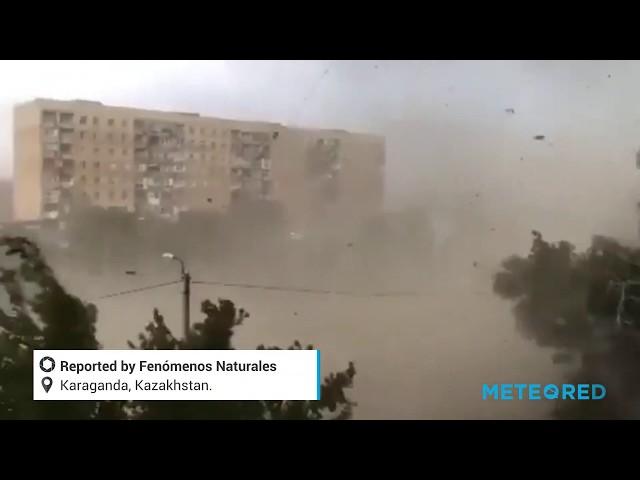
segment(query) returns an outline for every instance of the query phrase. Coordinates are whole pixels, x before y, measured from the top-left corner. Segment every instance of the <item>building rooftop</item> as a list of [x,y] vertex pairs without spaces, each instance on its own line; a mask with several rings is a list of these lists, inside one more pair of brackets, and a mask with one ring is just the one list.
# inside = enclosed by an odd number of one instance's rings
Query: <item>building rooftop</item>
[[101,107],[107,109],[133,111],[145,116],[162,116],[168,120],[171,119],[178,121],[180,117],[190,117],[195,120],[212,121],[220,121],[238,123],[248,123],[265,128],[285,128],[293,130],[321,133],[331,133],[343,135],[353,134],[384,138],[382,135],[373,134],[364,132],[350,131],[342,129],[309,127],[283,124],[284,123],[242,119],[204,116],[197,112],[168,111],[164,110],[155,110],[124,106],[107,105],[99,101],[80,99],[63,100],[57,99],[38,97],[33,100],[20,103],[16,106],[28,105],[34,103],[43,105],[46,109],[50,104],[50,108],[63,108],[63,105],[67,105],[71,104],[77,107]]

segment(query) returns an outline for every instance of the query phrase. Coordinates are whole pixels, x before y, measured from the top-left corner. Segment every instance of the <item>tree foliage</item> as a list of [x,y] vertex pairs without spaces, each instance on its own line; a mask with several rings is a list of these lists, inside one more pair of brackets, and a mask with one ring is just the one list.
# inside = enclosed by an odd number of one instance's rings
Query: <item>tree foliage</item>
[[32,365],[33,349],[95,349],[99,347],[95,334],[97,311],[93,305],[84,303],[69,293],[60,285],[35,244],[23,237],[0,237],[0,253],[4,252],[5,258],[18,265],[13,268],[0,266],[0,296],[4,289],[8,300],[8,308],[4,302],[0,303],[0,418],[11,419],[84,419],[96,417],[97,402],[33,402],[32,397]]
[[[15,266],[1,266],[8,262],[0,262],[0,365],[0,419],[287,419],[301,419],[350,418],[354,404],[346,397],[345,390],[351,386],[356,372],[352,363],[346,371],[328,375],[322,386],[321,400],[316,402],[250,401],[173,402],[63,401],[32,401],[33,367],[33,349],[100,349],[95,332],[97,309],[68,293],[58,281],[35,243],[23,237],[0,237],[0,255],[2,260],[10,260]],[[250,315],[227,300],[221,300],[216,304],[206,300],[200,309],[205,318],[194,325],[188,341],[176,338],[168,328],[162,315],[155,309],[153,320],[139,336],[137,343],[129,342],[129,347],[144,349],[195,349],[224,350],[233,349],[231,341],[234,330]],[[302,349],[301,344],[296,341],[288,349]],[[261,345],[258,349],[275,348]]]
[[502,270],[494,276],[494,291],[504,298],[515,301],[514,312],[518,328],[523,335],[545,347],[551,347],[555,350],[554,359],[558,361],[577,359],[577,366],[569,371],[568,380],[574,383],[602,383],[607,389],[606,399],[598,401],[559,401],[553,413],[557,418],[640,418],[640,288],[640,250],[626,247],[611,239],[597,236],[593,238],[591,247],[584,252],[577,253],[574,246],[564,241],[553,243],[545,241],[539,232],[534,231],[532,249],[527,257],[512,256],[502,263]]
[[[326,377],[321,387],[321,401],[150,401],[134,402],[125,407],[134,418],[147,419],[294,419],[300,420],[339,419],[351,418],[354,403],[347,398],[345,390],[352,387],[356,369],[351,361],[346,370]],[[231,341],[235,328],[243,324],[250,315],[242,309],[237,309],[232,301],[221,299],[215,304],[208,300],[202,302],[201,309],[204,319],[194,325],[187,342],[176,338],[166,324],[163,316],[155,309],[153,320],[139,336],[137,343],[129,342],[130,348],[158,350],[172,349],[215,350],[229,350],[234,348]],[[296,340],[288,349],[313,349],[312,345],[303,346]],[[279,347],[266,347],[260,344],[257,349],[279,349]]]

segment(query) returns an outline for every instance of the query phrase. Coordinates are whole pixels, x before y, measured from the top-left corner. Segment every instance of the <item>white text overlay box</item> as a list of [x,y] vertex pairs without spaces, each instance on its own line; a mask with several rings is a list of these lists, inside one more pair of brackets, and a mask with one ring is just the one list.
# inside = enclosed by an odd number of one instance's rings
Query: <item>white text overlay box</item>
[[318,400],[320,396],[320,352],[316,350],[35,350],[33,369],[33,400]]

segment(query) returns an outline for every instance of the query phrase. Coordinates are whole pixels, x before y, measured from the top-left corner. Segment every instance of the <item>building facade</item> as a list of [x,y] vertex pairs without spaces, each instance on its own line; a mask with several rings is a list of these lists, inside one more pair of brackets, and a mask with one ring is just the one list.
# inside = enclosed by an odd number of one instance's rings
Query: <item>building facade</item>
[[142,217],[153,216],[176,218],[184,211],[226,211],[232,203],[241,199],[267,199],[280,202],[294,223],[301,224],[316,217],[365,215],[375,213],[382,207],[385,146],[383,137],[341,131],[294,128],[275,123],[242,121],[205,117],[193,113],[166,112],[107,106],[98,102],[37,99],[14,108],[14,220],[23,221],[64,217],[75,210],[88,206],[122,209]]

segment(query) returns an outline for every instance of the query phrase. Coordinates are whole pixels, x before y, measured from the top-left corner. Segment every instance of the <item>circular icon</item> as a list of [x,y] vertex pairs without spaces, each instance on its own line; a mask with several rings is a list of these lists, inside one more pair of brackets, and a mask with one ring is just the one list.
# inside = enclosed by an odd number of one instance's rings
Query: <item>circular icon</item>
[[[41,359],[39,364],[42,371],[47,372],[47,373],[53,371],[55,367],[55,362],[53,358],[48,356],[46,356]],[[50,367],[46,367],[48,361]]]

